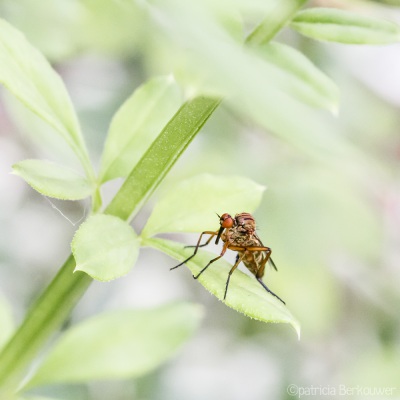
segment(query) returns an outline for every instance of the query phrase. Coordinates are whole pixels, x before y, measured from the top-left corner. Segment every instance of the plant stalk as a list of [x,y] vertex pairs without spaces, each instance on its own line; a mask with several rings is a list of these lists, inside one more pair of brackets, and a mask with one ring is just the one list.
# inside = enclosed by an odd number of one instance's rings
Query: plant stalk
[[[73,272],[76,264],[71,254],[54,279],[42,294],[32,306],[24,321],[0,353],[0,399],[7,399],[17,390],[26,368],[49,337],[61,326],[93,280],[88,275],[82,272]],[[169,122],[132,171],[106,210],[107,213],[127,220],[134,215],[159,184],[172,166],[177,160],[219,104],[221,99],[198,97],[183,104],[183,105]],[[146,182],[140,186],[138,182]]]
[[28,312],[22,324],[5,347],[4,347],[0,357],[0,399],[8,399],[18,386],[22,375],[25,371],[26,367],[35,356],[42,346],[45,340],[60,327],[89,286],[92,280],[87,274],[80,272],[73,273],[75,266],[74,258],[71,254],[53,280],[43,293],[32,306]]
[[[9,399],[16,391],[27,368],[43,345],[56,330],[61,326],[93,280],[83,272],[74,272],[75,264],[74,257],[70,255],[56,276],[43,293],[31,307],[25,319],[10,340],[3,348],[0,354],[0,399]],[[125,220],[130,220],[153,192],[219,104],[222,99],[205,97],[197,97],[184,104],[163,130],[131,172],[114,198],[105,210],[105,213],[119,217]],[[272,25],[270,16],[257,27],[246,40],[246,44],[256,45],[268,42],[286,23],[305,2],[305,0],[281,0],[276,7]],[[99,193],[96,193],[93,205],[96,209],[100,207]]]
[[261,22],[248,36],[244,42],[248,45],[256,45],[254,46],[262,45],[269,42],[293,17],[295,14],[308,0],[278,0],[275,6],[264,21]]

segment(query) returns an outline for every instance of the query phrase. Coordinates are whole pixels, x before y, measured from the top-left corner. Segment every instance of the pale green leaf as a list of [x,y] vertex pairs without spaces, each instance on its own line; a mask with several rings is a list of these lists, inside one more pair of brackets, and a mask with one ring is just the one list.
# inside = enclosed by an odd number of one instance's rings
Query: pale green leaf
[[81,271],[85,272],[93,278],[100,281],[109,281],[127,274],[133,266],[138,256],[139,248],[139,242],[135,233],[128,224],[117,217],[99,214],[91,216],[87,221],[82,224],[74,236],[71,246],[76,263],[75,271]]
[[13,173],[21,177],[31,186],[40,193],[47,196],[64,200],[74,200],[83,199],[91,195],[93,188],[86,178],[83,177],[72,169],[44,160],[34,160],[32,159],[19,162],[13,165]]
[[[23,397],[19,397],[15,400],[59,400],[59,398],[45,396],[27,395]],[[11,398],[10,400],[12,400]]]
[[[228,306],[239,312],[244,314],[249,317],[265,322],[278,323],[287,323],[291,324],[300,339],[300,324],[292,315],[286,306],[282,304],[279,300],[270,294],[258,283],[256,279],[236,269],[231,277],[227,294],[226,300],[223,300],[227,278],[232,265],[221,259],[209,266],[205,272],[201,274],[198,280],[207,290]],[[183,261],[193,253],[193,248],[189,249],[185,249],[183,245],[172,241],[150,238],[152,239],[145,239],[143,244],[154,247],[181,262]],[[199,273],[215,255],[211,253],[199,250],[195,257],[188,262],[187,266],[194,276]],[[187,284],[195,284],[192,280]]]
[[14,322],[12,317],[11,308],[9,304],[4,297],[0,294],[0,349],[10,336],[14,329]]
[[216,229],[220,226],[216,213],[221,214],[226,212],[234,214],[245,211],[252,213],[260,203],[265,187],[247,178],[236,176],[222,176],[207,174],[201,174],[186,180],[171,188],[163,198],[158,201],[142,233],[142,237],[149,237],[158,233],[169,232],[200,232],[206,229]]
[[83,42],[90,51],[101,54],[106,54],[116,58],[134,57],[137,52],[141,53],[143,51],[142,44],[143,36],[147,27],[146,18],[144,14],[144,8],[139,2],[133,1],[120,1],[116,2],[107,0],[87,0],[76,3],[81,7],[83,12],[80,20],[82,23],[78,32],[79,36],[79,44]]
[[314,106],[328,109],[336,113],[338,108],[339,98],[339,90],[335,83],[300,52],[292,47],[276,42],[271,42],[257,49],[257,53],[266,61],[278,67],[282,73],[281,80],[282,87],[286,86],[289,93],[292,93],[302,100]]
[[118,177],[126,177],[134,166],[169,120],[173,117],[181,104],[181,97],[179,88],[172,76],[154,78],[138,88],[116,113],[112,121],[106,142],[102,161],[101,176],[102,182]]
[[311,8],[298,12],[292,21],[290,26],[302,34],[318,40],[329,41],[350,44],[380,44],[393,43],[400,40],[400,27],[393,22],[362,16],[341,10],[329,8]]
[[54,128],[63,138],[75,152],[87,170],[88,168],[89,160],[75,112],[63,82],[51,67],[47,60],[32,46],[20,32],[5,21],[0,18],[0,82],[8,89],[26,106]]
[[[234,112],[263,126],[268,132],[276,135],[280,138],[303,149],[307,155],[328,158],[333,154],[337,157],[342,157],[341,149],[337,149],[338,145],[332,147],[330,136],[337,141],[337,137],[327,123],[326,119],[316,114],[314,110],[302,101],[298,101],[298,93],[292,93],[289,89],[296,86],[296,78],[285,74],[291,82],[283,80],[283,72],[271,64],[265,62],[255,55],[254,49],[239,47],[216,26],[212,25],[208,22],[200,21],[207,29],[199,30],[198,13],[196,7],[202,4],[191,7],[188,2],[184,3],[185,18],[182,18],[181,8],[168,8],[166,2],[162,1],[157,10],[168,23],[169,28],[165,30],[165,36],[171,35],[173,39],[179,38],[179,48],[173,48],[173,56],[183,48],[196,48],[195,52],[185,53],[191,67],[190,74],[204,77],[202,88],[212,88],[211,93],[217,92],[225,94],[225,99]],[[244,160],[235,160],[235,162],[251,162],[247,154],[243,153]],[[280,21],[286,24],[288,14]]]
[[28,387],[63,382],[85,382],[95,380],[104,380],[134,378],[145,374],[157,367],[173,355],[181,345],[187,341],[197,329],[203,313],[202,309],[199,305],[187,303],[173,303],[153,309],[141,310],[126,310],[106,313],[92,318],[71,328],[58,342],[28,384]]

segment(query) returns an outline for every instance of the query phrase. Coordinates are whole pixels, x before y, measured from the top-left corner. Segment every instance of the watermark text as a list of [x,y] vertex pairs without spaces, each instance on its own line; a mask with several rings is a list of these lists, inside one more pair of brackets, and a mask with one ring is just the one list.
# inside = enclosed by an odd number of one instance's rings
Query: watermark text
[[353,386],[349,386],[342,384],[336,386],[326,385],[317,385],[301,386],[294,384],[290,384],[287,388],[287,393],[292,396],[298,398],[314,396],[318,397],[327,396],[346,396],[374,397],[389,397],[398,394],[397,387],[391,386],[363,386],[359,385]]

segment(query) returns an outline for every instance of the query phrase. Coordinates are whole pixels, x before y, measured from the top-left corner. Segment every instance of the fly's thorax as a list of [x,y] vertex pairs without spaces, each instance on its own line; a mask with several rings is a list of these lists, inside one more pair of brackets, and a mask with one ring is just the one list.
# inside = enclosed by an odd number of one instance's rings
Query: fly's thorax
[[236,226],[229,229],[226,234],[226,239],[233,245],[244,247],[252,247],[256,246],[258,247],[262,245],[260,241],[256,235],[252,232],[240,228]]
[[248,213],[244,212],[243,213],[237,214],[235,216],[235,223],[236,221],[235,227],[236,227],[238,231],[245,233],[246,232],[250,234],[256,231],[256,224],[254,219],[252,215]]

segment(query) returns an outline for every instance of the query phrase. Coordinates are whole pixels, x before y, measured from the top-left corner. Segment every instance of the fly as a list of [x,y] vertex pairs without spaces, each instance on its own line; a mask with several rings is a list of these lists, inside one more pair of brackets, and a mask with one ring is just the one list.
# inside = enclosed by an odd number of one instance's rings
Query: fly
[[[271,249],[263,245],[256,233],[256,224],[253,216],[249,213],[244,212],[237,215],[233,218],[227,212],[219,216],[220,227],[218,231],[206,231],[202,232],[196,245],[185,247],[194,247],[195,249],[193,254],[181,263],[170,269],[175,269],[186,263],[195,256],[199,248],[206,246],[210,243],[212,239],[216,236],[215,245],[221,239],[224,243],[222,250],[219,256],[209,261],[207,265],[194,277],[196,279],[213,263],[225,255],[227,248],[237,252],[236,261],[229,272],[225,287],[224,300],[226,299],[230,278],[232,274],[242,261],[248,270],[252,273],[265,290],[277,298],[284,304],[286,304],[282,299],[268,288],[262,280],[268,260],[276,271],[277,268],[271,257]],[[202,239],[203,235],[211,235],[204,244],[200,244]]]

